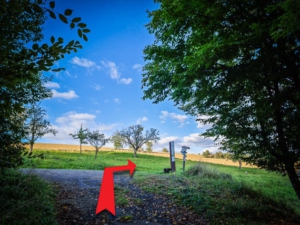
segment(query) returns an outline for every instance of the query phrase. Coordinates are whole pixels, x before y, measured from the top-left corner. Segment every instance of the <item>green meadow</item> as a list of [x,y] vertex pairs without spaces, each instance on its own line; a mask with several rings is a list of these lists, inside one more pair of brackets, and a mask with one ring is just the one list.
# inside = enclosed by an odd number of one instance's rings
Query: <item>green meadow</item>
[[[73,169],[103,170],[106,166],[113,166],[126,165],[128,159],[136,164],[136,170],[133,181],[137,185],[144,190],[161,195],[165,195],[175,200],[177,204],[182,204],[187,206],[192,210],[204,216],[209,220],[211,224],[300,224],[300,203],[287,177],[284,177],[276,173],[254,168],[242,168],[240,171],[237,167],[191,161],[186,161],[186,171],[182,172],[182,160],[176,159],[176,173],[163,174],[163,168],[170,168],[170,159],[163,157],[142,154],[138,154],[138,158],[133,158],[133,153],[122,151],[100,151],[96,160],[93,152],[87,151],[81,154],[77,152],[44,150],[39,149],[34,151],[35,154],[44,153],[44,159],[36,158],[25,158],[24,168]],[[124,190],[116,189],[116,195],[121,205],[126,205],[126,199],[121,197],[129,190]],[[51,195],[48,189],[48,196]]]

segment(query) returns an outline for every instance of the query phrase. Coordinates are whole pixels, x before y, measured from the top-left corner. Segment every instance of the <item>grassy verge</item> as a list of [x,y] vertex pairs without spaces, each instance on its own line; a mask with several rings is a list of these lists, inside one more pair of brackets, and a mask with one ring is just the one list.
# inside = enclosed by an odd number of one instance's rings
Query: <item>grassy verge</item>
[[[78,169],[85,169],[102,170],[108,166],[123,165],[127,164],[127,158],[136,164],[135,182],[146,190],[160,194],[166,194],[175,199],[181,204],[185,204],[192,209],[204,215],[215,224],[300,224],[299,218],[300,214],[300,203],[287,177],[283,177],[275,173],[252,168],[244,168],[240,170],[236,167],[221,165],[204,163],[200,166],[193,167],[198,162],[187,161],[186,166],[187,172],[182,174],[182,160],[176,160],[177,174],[163,174],[163,168],[169,167],[170,162],[168,158],[139,154],[138,158],[134,158],[132,153],[117,151],[100,151],[96,160],[93,152],[86,152],[82,154],[72,152],[35,150],[35,153],[44,153],[46,159],[26,159],[24,167],[31,167],[33,163],[37,168]],[[126,191],[116,187],[115,193],[118,206],[128,204],[128,199],[126,199]],[[139,204],[137,199],[134,204]]]
[[8,170],[4,175],[0,175],[0,213],[1,211],[0,220],[0,224],[21,225],[52,225],[56,224],[55,219],[55,210],[54,205],[55,201],[55,195],[52,188],[42,180],[36,176],[28,175],[24,175],[16,171]]
[[186,205],[197,212],[205,216],[213,224],[300,224],[299,213],[295,212],[295,209],[300,206],[299,201],[297,205],[290,205],[285,202],[271,198],[263,193],[242,182],[236,181],[231,175],[220,172],[203,164],[199,164],[194,167],[192,167],[184,174],[174,176],[158,175],[137,175],[135,181],[140,186],[145,190],[158,194],[171,196],[177,203]]

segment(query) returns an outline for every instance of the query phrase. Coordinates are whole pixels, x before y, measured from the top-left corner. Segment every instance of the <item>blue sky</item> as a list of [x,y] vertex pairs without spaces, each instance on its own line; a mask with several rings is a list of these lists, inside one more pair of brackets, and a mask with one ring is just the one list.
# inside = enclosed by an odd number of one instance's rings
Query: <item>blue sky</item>
[[[77,144],[79,140],[74,140],[68,133],[78,131],[82,123],[84,128],[92,130],[98,129],[108,137],[116,131],[135,124],[142,124],[145,129],[154,128],[159,130],[161,140],[154,145],[154,150],[159,151],[164,147],[168,147],[169,141],[175,141],[175,148],[177,152],[181,150],[181,146],[185,145],[191,148],[188,152],[197,154],[207,149],[214,151],[217,149],[212,139],[205,139],[199,135],[209,127],[196,122],[194,117],[189,116],[175,107],[173,101],[165,101],[155,105],[149,100],[142,100],[143,92],[141,88],[142,68],[145,63],[143,57],[143,49],[154,41],[154,36],[149,34],[145,26],[150,20],[145,10],[156,10],[160,6],[153,3],[153,0],[85,0],[61,0],[56,2],[55,11],[62,12],[68,8],[74,10],[72,16],[81,18],[91,31],[88,35],[88,42],[80,40],[84,48],[75,53],[66,55],[64,59],[57,62],[57,66],[66,68],[58,73],[45,73],[49,76],[54,76],[52,81],[45,84],[53,91],[53,97],[43,101],[41,105],[47,112],[47,119],[58,132],[56,136],[48,134],[37,142]],[[44,27],[44,38],[47,43],[51,36],[63,37],[65,41],[72,40],[78,40],[77,29],[70,30],[69,26],[60,21],[49,18]],[[112,143],[105,145],[112,148]]]

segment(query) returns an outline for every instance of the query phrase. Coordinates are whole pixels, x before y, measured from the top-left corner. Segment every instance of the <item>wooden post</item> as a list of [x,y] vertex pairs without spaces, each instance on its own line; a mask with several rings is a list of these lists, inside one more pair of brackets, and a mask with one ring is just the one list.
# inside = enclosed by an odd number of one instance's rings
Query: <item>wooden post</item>
[[174,141],[170,142],[169,143],[169,147],[170,157],[170,161],[172,172],[176,172],[175,161],[175,154]]

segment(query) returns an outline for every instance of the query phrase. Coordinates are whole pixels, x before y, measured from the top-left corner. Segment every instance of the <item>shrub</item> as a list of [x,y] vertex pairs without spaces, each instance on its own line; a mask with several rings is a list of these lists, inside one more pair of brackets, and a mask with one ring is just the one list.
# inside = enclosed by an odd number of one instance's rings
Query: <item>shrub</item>
[[218,170],[209,168],[208,166],[202,163],[199,163],[189,168],[185,173],[185,175],[190,176],[196,176],[209,178],[214,179],[219,179],[232,180],[232,176],[229,174],[219,172]]

